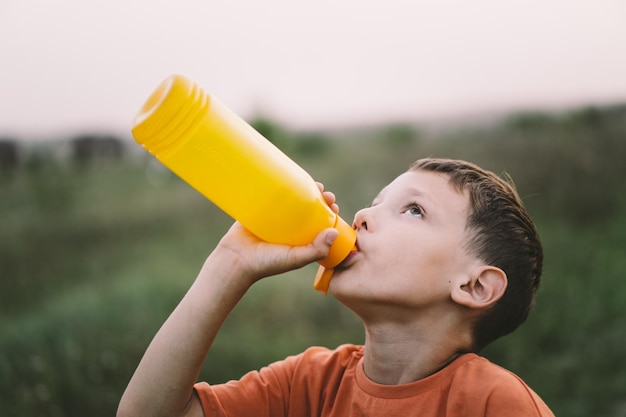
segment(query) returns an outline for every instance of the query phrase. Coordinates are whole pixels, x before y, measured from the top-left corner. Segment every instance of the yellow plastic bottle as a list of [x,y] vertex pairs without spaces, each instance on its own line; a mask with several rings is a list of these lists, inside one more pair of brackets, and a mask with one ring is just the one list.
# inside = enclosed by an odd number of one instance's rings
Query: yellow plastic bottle
[[356,237],[355,230],[328,207],[311,176],[247,123],[191,81],[181,75],[173,75],[162,82],[148,99],[134,120],[132,132],[136,141],[182,179],[261,239],[268,242],[292,245],[310,244],[321,230],[332,226],[339,231],[339,236],[331,247],[329,255],[321,261],[314,285],[315,289],[327,293],[333,270],[354,248]]

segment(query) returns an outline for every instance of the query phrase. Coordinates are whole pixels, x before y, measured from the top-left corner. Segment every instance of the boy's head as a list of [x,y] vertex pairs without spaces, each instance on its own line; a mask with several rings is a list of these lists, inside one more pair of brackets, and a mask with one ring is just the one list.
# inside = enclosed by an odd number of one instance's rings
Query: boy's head
[[501,269],[507,275],[507,286],[501,298],[476,320],[473,331],[474,350],[478,351],[494,340],[515,330],[528,316],[541,277],[543,256],[542,248],[537,232],[514,187],[508,182],[494,174],[468,162],[456,160],[427,158],[419,160],[412,164],[409,171],[425,171],[446,174],[451,185],[460,192],[468,192],[470,209],[466,224],[467,234],[467,250],[484,263]]

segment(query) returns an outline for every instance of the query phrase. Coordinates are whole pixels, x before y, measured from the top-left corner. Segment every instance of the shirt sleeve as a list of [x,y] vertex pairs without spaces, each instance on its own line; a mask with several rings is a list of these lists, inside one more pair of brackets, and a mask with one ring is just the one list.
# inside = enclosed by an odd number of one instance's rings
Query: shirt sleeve
[[529,416],[544,417],[555,417],[551,411],[543,401],[535,392],[516,376],[512,376],[512,379],[509,384],[502,384],[493,388],[487,400],[486,416],[491,417],[525,417]]
[[300,356],[293,356],[263,368],[258,371],[253,371],[246,374],[239,380],[212,386],[204,382],[196,384],[194,387],[201,402],[205,417],[248,417],[252,415],[259,417],[286,417],[292,373],[298,362]]
[[478,358],[462,368],[455,376],[456,382],[453,386],[452,390],[454,401],[450,408],[457,411],[451,415],[466,416],[505,417],[554,417],[552,412],[537,394],[516,375],[503,368],[490,363],[483,358]]

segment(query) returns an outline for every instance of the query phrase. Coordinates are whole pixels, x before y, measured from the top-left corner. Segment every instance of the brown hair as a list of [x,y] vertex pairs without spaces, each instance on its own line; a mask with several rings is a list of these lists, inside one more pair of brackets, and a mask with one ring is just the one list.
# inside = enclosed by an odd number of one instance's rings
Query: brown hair
[[470,212],[467,219],[468,239],[468,250],[487,264],[498,267],[506,273],[508,281],[507,287],[502,297],[474,323],[474,350],[478,351],[494,340],[511,332],[524,322],[528,316],[539,284],[542,271],[543,251],[537,232],[510,178],[506,175],[506,180],[469,162],[448,159],[428,158],[418,160],[411,165],[410,170],[420,170],[444,173],[449,176],[451,183],[458,191],[468,191],[470,202]]

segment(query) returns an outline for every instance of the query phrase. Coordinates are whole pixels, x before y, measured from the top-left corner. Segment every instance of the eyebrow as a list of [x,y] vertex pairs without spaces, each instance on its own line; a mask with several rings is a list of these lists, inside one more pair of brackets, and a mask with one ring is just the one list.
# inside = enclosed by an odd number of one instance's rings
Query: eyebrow
[[[406,194],[410,197],[417,197],[422,198],[428,201],[430,206],[434,201],[430,195],[422,191],[417,188],[411,186],[406,190]],[[384,187],[379,193],[372,201],[369,206],[371,207],[377,200],[381,200],[384,196],[388,187]]]
[[410,192],[410,195],[420,197],[425,198],[430,201],[434,201],[433,200],[428,193],[426,193],[416,188],[412,187],[410,187],[408,191]]

